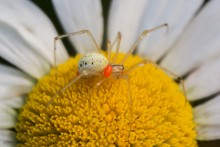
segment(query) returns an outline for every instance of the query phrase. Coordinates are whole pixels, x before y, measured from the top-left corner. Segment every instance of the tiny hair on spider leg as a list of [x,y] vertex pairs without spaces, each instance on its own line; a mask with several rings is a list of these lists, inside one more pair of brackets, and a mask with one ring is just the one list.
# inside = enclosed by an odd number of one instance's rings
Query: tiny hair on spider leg
[[[85,34],[89,36],[95,45],[96,49],[93,53],[88,53],[81,57],[78,63],[78,68],[76,77],[75,77],[55,94],[47,104],[45,109],[46,109],[50,106],[49,105],[53,103],[55,98],[59,95],[67,90],[70,86],[78,81],[83,78],[91,78],[95,76],[101,76],[102,78],[106,78],[110,77],[119,78],[125,77],[129,72],[130,71],[139,66],[135,65],[129,68],[127,72],[125,71],[124,64],[128,58],[135,50],[138,45],[148,33],[155,31],[164,27],[168,27],[167,23],[163,24],[155,27],[148,30],[144,30],[140,35],[136,41],[124,56],[120,62],[116,63],[118,56],[122,36],[120,32],[118,32],[115,39],[112,44],[109,40],[107,43],[107,52],[108,54],[106,58],[102,53],[100,48],[95,40],[95,39],[89,30],[84,30],[76,32],[66,34],[58,36],[54,38],[54,65],[56,68],[56,41],[59,40],[63,39],[63,38],[75,35],[80,35]],[[116,43],[116,50],[114,55],[113,58],[111,57],[112,49],[113,48]],[[104,80],[101,82],[97,82],[100,83],[96,85],[96,87],[102,84]]]

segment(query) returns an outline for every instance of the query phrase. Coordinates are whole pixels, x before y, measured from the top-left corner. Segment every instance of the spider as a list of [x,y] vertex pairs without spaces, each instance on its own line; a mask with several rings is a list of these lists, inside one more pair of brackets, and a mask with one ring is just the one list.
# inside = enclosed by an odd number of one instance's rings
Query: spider
[[[86,54],[82,56],[78,63],[78,67],[77,76],[66,85],[57,92],[46,105],[46,109],[50,104],[52,104],[55,98],[69,88],[72,84],[76,83],[79,79],[84,78],[90,78],[94,76],[102,76],[103,78],[102,80],[96,83],[96,86],[98,86],[103,82],[109,77],[120,78],[127,77],[128,74],[136,68],[145,64],[153,64],[158,68],[165,71],[167,73],[174,78],[180,82],[185,98],[186,98],[185,90],[183,80],[179,77],[165,68],[161,67],[154,62],[148,59],[145,59],[137,63],[125,70],[124,64],[128,58],[135,50],[138,45],[148,33],[159,29],[164,27],[168,27],[168,23],[164,23],[166,24],[163,24],[148,30],[145,30],[141,33],[136,41],[128,51],[119,63],[115,63],[119,52],[119,48],[121,40],[121,34],[119,31],[115,39],[112,44],[109,40],[107,43],[107,52],[108,54],[106,58],[101,52],[101,50],[90,31],[88,30],[83,30],[76,32],[60,35],[54,38],[54,65],[56,69],[56,43],[57,41],[70,36],[76,35],[80,35],[85,34],[89,36],[93,42],[96,47],[96,51],[91,53]],[[116,44],[116,50],[112,60],[111,55],[112,49],[115,44]]]

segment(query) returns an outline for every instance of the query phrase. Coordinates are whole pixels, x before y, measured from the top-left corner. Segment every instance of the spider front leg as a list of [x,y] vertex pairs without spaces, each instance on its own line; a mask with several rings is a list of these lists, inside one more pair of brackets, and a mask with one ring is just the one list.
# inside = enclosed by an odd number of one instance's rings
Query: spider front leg
[[123,64],[124,64],[130,55],[131,54],[132,54],[140,43],[146,36],[148,33],[149,35],[149,33],[164,27],[168,27],[168,24],[166,23],[164,24],[163,24],[148,30],[144,30],[133,45],[129,50],[124,57],[124,58],[118,63],[122,65]]
[[[111,43],[109,40],[107,43],[107,47],[108,59],[109,63],[115,63],[116,60],[118,55],[120,45],[122,36],[121,33],[122,32],[118,32],[116,37],[112,44]],[[111,57],[112,49],[114,46],[117,41],[116,48],[116,50],[112,61],[111,62]]]
[[89,30],[81,30],[81,31],[70,33],[62,35],[56,36],[54,39],[54,68],[56,68],[56,43],[58,40],[62,40],[62,39],[70,36],[77,35],[87,34],[91,39],[95,45],[98,52],[101,52],[101,50],[96,41],[94,37]]
[[71,85],[75,83],[82,78],[88,76],[102,76],[102,74],[98,72],[89,70],[83,70],[78,76],[73,79],[67,84],[56,93],[47,104],[44,110],[48,108],[50,104],[51,104],[55,101],[53,100],[62,93],[66,91]]
[[176,80],[179,81],[183,91],[184,96],[187,102],[186,90],[185,92],[185,87],[183,79],[170,71],[165,68],[158,65],[154,62],[148,59],[146,59],[130,67],[126,72],[127,74],[134,70],[135,69],[140,66],[142,66],[146,64],[152,64],[158,68],[164,71],[170,75]]
[[[118,78],[125,79],[127,83],[127,91],[128,105],[128,111],[130,114],[129,121],[129,125],[130,129],[131,130],[131,127],[132,124],[136,118],[134,117],[133,100],[132,98],[134,97],[132,95],[130,82],[129,79],[130,81],[128,74],[120,74],[116,76],[120,77]],[[128,138],[130,136],[130,132],[132,132],[130,131],[129,130]]]

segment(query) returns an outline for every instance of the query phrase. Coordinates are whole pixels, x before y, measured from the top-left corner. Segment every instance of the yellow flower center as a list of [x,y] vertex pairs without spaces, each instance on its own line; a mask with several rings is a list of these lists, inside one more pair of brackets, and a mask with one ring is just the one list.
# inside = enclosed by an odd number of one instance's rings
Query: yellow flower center
[[[52,69],[49,75],[44,76],[33,89],[29,95],[26,103],[22,108],[18,118],[17,129],[17,137],[20,146],[90,146],[126,146],[149,147],[189,146],[190,147],[197,146],[196,139],[195,125],[193,121],[192,109],[190,105],[186,100],[178,85],[165,73],[150,63],[136,68],[124,78],[115,79],[110,77],[98,86],[97,83],[104,78],[100,77],[91,77],[82,79],[71,85],[68,89],[57,96],[52,103],[46,109],[46,106],[53,96],[70,81],[76,77],[77,67],[77,63],[80,57],[79,55],[74,58],[70,58],[67,62],[59,66],[56,70]],[[139,56],[131,56],[124,66],[128,68],[141,60]],[[119,60],[124,56],[120,53]]]

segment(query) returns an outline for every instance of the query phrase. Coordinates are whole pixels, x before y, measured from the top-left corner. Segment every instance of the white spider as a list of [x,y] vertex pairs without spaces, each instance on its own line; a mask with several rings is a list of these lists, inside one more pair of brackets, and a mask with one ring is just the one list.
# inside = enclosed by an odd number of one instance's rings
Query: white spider
[[[71,36],[76,35],[87,34],[92,40],[96,47],[96,52],[89,53],[85,55],[79,60],[78,65],[77,77],[75,78],[57,92],[46,105],[46,109],[51,103],[53,103],[55,97],[64,92],[69,87],[77,81],[82,78],[90,78],[94,76],[100,76],[104,77],[104,79],[100,81],[95,85],[98,86],[107,78],[111,76],[115,78],[125,77],[125,76],[136,68],[143,65],[143,64],[147,64],[150,63],[163,70],[178,80],[179,80],[183,90],[185,96],[186,98],[184,85],[183,80],[171,72],[166,69],[162,67],[161,67],[152,61],[148,59],[144,59],[144,60],[138,63],[137,63],[130,67],[125,71],[124,64],[129,56],[134,52],[137,46],[147,34],[163,27],[168,27],[168,24],[163,24],[161,25],[148,30],[144,30],[133,45],[125,55],[123,59],[118,63],[116,63],[116,60],[119,52],[119,48],[121,40],[121,34],[119,31],[112,45],[110,41],[108,41],[107,47],[108,53],[108,57],[106,58],[101,52],[101,50],[90,31],[88,30],[84,30],[77,32],[70,33],[63,35],[58,36],[54,38],[54,63],[56,67],[56,57],[55,53],[56,49],[56,42],[61,39]],[[112,60],[110,56],[112,51],[111,51],[116,42],[116,50],[113,58]]]

